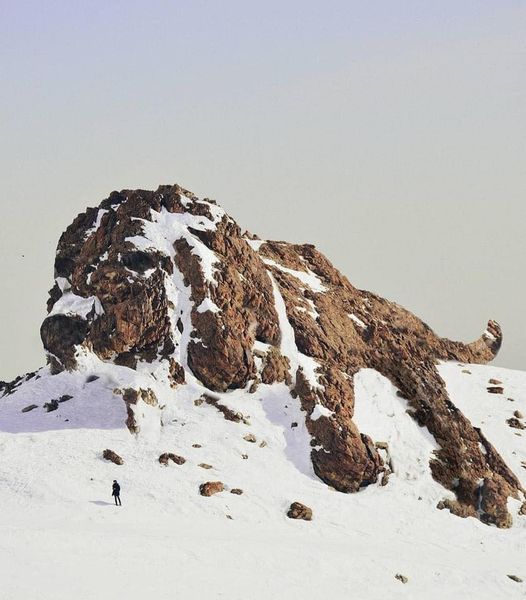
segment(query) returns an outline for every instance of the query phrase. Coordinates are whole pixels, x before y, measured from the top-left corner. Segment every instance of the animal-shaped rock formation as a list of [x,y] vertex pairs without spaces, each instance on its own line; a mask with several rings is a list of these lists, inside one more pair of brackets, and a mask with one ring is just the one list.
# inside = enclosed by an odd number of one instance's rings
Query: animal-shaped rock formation
[[[80,214],[60,237],[55,262],[55,282],[48,301],[48,314],[40,330],[52,371],[76,370],[79,350],[92,352],[104,361],[134,369],[163,364],[167,378],[175,389],[191,374],[213,392],[243,388],[253,394],[259,385],[285,382],[301,402],[312,445],[311,458],[316,475],[340,492],[354,492],[376,481],[388,482],[389,468],[373,440],[353,423],[354,398],[353,377],[361,368],[373,368],[391,380],[405,399],[411,416],[434,436],[438,447],[429,464],[434,478],[457,496],[443,504],[457,515],[475,517],[503,528],[511,524],[506,501],[523,493],[519,482],[484,435],[452,404],[436,367],[438,360],[484,363],[493,359],[501,344],[501,328],[491,320],[480,339],[468,345],[439,337],[425,323],[403,308],[372,293],[356,289],[314,246],[262,240],[245,232],[213,201],[200,199],[178,186],[160,186],[157,191],[127,190],[113,193],[97,207]],[[157,400],[152,390],[121,389],[128,408],[128,428],[137,432],[132,406],[140,399],[154,406]]]

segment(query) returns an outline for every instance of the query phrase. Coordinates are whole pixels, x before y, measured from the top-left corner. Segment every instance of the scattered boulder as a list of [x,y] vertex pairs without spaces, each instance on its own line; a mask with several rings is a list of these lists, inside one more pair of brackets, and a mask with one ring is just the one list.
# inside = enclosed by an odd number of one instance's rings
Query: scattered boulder
[[517,576],[512,574],[508,574],[507,577],[512,580],[518,583],[522,583],[524,581],[519,577]]
[[399,573],[395,575],[395,579],[399,580],[400,581],[404,584],[405,584],[408,582],[408,578],[402,574]]
[[58,400],[59,403],[63,403],[72,399],[74,397],[68,394],[63,394]]
[[199,492],[201,496],[209,497],[213,495],[224,491],[224,484],[218,480],[214,482],[206,482],[201,484],[199,488]]
[[187,461],[184,457],[177,455],[173,453],[164,453],[159,456],[159,463],[167,466],[170,460],[174,463],[178,465],[182,465]]
[[230,493],[236,495],[241,495],[243,494],[243,490],[239,488],[234,488],[230,490]]
[[202,446],[202,445],[198,443],[196,443],[192,444],[192,447],[195,448],[201,448]]
[[493,385],[498,386],[502,384],[502,381],[492,378],[493,379],[489,379],[488,383],[491,385]]
[[260,442],[259,447],[262,448],[263,448],[267,446],[267,442],[264,440]]
[[22,413],[26,413],[31,411],[38,407],[38,405],[34,404],[32,404],[25,407],[21,410]]
[[524,417],[522,413],[518,410],[515,410],[513,414],[514,414],[514,418],[515,417],[518,419],[523,419]]
[[88,383],[88,384],[98,380],[99,378],[99,376],[95,375],[91,375],[86,378],[86,383]]
[[487,391],[488,393],[497,394],[503,394],[504,388],[499,386],[495,386],[491,387],[487,387]]
[[250,443],[255,443],[257,442],[257,438],[251,433],[246,435],[242,438],[246,441]]
[[53,398],[50,402],[44,403],[43,408],[47,411],[45,412],[50,412],[54,411],[58,409],[59,404],[58,400],[54,399]]
[[112,462],[117,465],[122,465],[124,464],[124,460],[117,453],[110,449],[107,449],[103,451],[103,457],[104,459]]
[[201,468],[208,470],[213,468],[212,466],[206,463],[200,463],[198,466]]
[[293,502],[290,506],[288,511],[287,516],[292,519],[311,521],[312,519],[312,509],[303,504],[299,502]]
[[507,424],[512,428],[519,429],[521,430],[526,429],[526,425],[523,424],[518,418],[514,417],[513,417],[506,420]]
[[247,454],[243,454],[241,455],[242,459],[246,460],[248,459],[248,455]]
[[472,372],[471,371],[467,369],[463,369],[462,372],[463,373],[468,374],[472,374]]

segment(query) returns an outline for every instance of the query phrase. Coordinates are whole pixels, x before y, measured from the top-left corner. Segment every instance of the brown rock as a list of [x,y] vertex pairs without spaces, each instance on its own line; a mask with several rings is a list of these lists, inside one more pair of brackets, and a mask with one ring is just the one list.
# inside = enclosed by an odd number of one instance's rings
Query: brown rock
[[168,464],[170,460],[174,463],[178,465],[182,465],[187,461],[184,457],[177,455],[173,453],[164,453],[159,456],[159,463],[163,465],[168,465]]
[[117,465],[122,465],[124,464],[124,460],[117,453],[110,449],[107,449],[103,451],[103,457],[104,459],[112,462]]
[[223,415],[226,420],[238,423],[242,422],[248,425],[249,421],[242,413],[234,411],[219,402],[219,400],[207,394],[203,394],[202,400],[208,404],[213,406]]
[[212,466],[206,463],[202,463],[198,464],[199,467],[207,470],[214,468]]
[[234,488],[230,490],[230,493],[236,495],[241,495],[243,494],[243,490],[239,488]]
[[256,443],[257,441],[256,437],[252,434],[248,434],[243,437],[243,439],[246,441],[250,443]]
[[526,429],[526,425],[523,424],[518,418],[514,417],[513,417],[506,420],[507,424],[512,428],[519,429],[521,430]]
[[489,379],[488,383],[491,385],[496,386],[498,386],[502,384],[502,381],[495,379],[491,378],[493,379]]
[[224,486],[222,482],[218,481],[214,482],[206,482],[200,485],[199,489],[200,495],[208,497],[220,492],[224,491]]
[[514,414],[514,418],[515,417],[518,419],[523,419],[524,417],[522,413],[518,410],[515,410],[513,414]]
[[290,507],[287,513],[287,516],[292,519],[297,519],[311,521],[312,519],[312,509],[299,502],[293,502]]
[[58,400],[54,399],[53,399],[48,402],[44,403],[43,407],[46,411],[47,412],[51,412],[57,410],[59,406],[59,404]]
[[487,390],[488,393],[497,394],[503,394],[504,388],[502,387],[488,387]]

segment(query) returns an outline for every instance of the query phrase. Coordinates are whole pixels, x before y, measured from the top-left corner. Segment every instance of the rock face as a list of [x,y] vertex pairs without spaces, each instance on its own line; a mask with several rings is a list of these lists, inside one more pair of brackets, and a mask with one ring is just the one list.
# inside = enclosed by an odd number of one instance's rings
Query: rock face
[[124,464],[124,460],[117,453],[110,449],[105,449],[103,452],[103,458],[117,465],[122,465]]
[[312,509],[299,502],[293,502],[290,506],[288,511],[287,516],[292,519],[312,521]]
[[209,497],[217,493],[224,491],[224,487],[223,483],[219,481],[213,482],[206,482],[200,485],[199,490],[200,494],[203,496]]
[[[214,201],[201,200],[179,186],[161,186],[157,191],[129,190],[114,192],[96,208],[91,208],[77,217],[60,238],[55,261],[55,282],[48,301],[48,314],[40,330],[52,372],[77,369],[82,353],[93,353],[102,361],[134,369],[161,362],[171,386],[178,387],[190,373],[212,392],[208,400],[229,419],[242,420],[243,415],[230,415],[214,400],[213,393],[245,387],[254,393],[259,385],[284,382],[301,402],[312,447],[311,458],[317,476],[340,492],[354,492],[384,477],[387,467],[370,437],[353,423],[354,400],[353,377],[361,368],[373,368],[391,380],[406,400],[413,418],[433,435],[439,447],[430,465],[434,478],[457,496],[447,507],[461,516],[474,516],[503,527],[508,526],[507,498],[519,496],[520,483],[482,433],[452,404],[435,364],[441,359],[484,364],[495,356],[502,341],[499,325],[491,320],[479,340],[467,345],[437,336],[427,325],[405,309],[374,294],[354,287],[314,246],[260,240],[242,230]],[[128,410],[128,428],[137,431],[133,408],[140,399],[154,408],[158,402],[152,390],[120,390]]]

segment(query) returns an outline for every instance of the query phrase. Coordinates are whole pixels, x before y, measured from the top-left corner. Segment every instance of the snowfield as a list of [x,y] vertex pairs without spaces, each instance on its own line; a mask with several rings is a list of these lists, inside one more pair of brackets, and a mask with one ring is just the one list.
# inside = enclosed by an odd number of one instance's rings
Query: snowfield
[[[449,494],[431,478],[428,460],[436,442],[406,414],[407,405],[388,381],[372,369],[363,370],[355,377],[356,399],[355,423],[376,441],[385,441],[394,471],[387,486],[373,485],[352,496],[333,491],[315,477],[309,456],[310,448],[303,413],[284,385],[260,386],[254,395],[241,390],[214,396],[220,403],[243,414],[248,423],[227,421],[215,406],[197,401],[205,390],[195,379],[176,389],[155,388],[162,410],[141,403],[136,410],[142,433],[133,436],[125,427],[125,403],[111,390],[125,385],[131,369],[87,361],[83,372],[50,376],[45,368],[13,394],[0,400],[0,600],[212,599],[238,600],[343,599],[489,599],[526,598],[526,517],[517,516],[520,502],[513,502],[514,525],[511,530],[499,530],[472,518],[462,519],[434,507]],[[526,487],[526,430],[513,429],[505,422],[517,410],[526,415],[526,373],[488,367],[450,363],[440,366],[453,402],[484,432]],[[288,520],[285,513],[292,501],[300,501],[314,510],[312,522]],[[210,497],[199,496],[199,484],[208,481],[223,481],[226,491]],[[185,457],[185,465],[160,465],[157,457],[167,451]],[[42,404],[65,393],[73,397],[48,414]],[[107,448],[116,451],[125,461],[121,467],[102,459],[102,451]],[[122,508],[113,506],[111,484],[116,477],[121,485]],[[487,388],[490,377],[503,381],[504,394],[489,394]],[[135,387],[141,386],[141,373],[133,373]],[[231,488],[242,488],[243,495],[230,494]],[[22,414],[23,408],[34,403],[38,407]],[[407,584],[395,578],[398,573],[408,578]],[[508,574],[525,580],[525,584],[511,580]],[[251,433],[257,442],[243,439]]]

